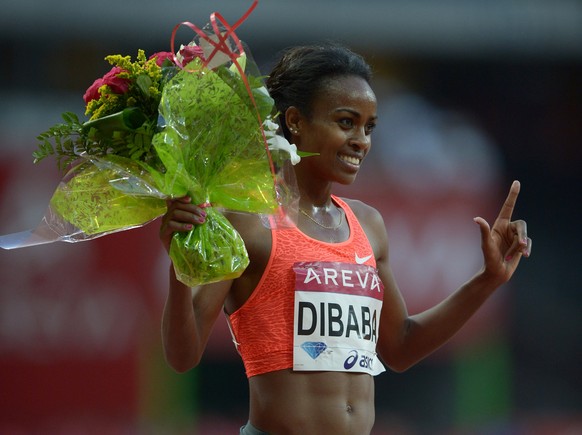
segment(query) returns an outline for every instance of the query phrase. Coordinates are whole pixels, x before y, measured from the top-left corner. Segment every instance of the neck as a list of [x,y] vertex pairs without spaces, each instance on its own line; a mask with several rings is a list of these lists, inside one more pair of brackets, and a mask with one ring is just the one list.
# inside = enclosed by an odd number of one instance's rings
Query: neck
[[316,191],[305,191],[300,189],[300,194],[299,203],[300,207],[304,209],[308,209],[315,208],[323,210],[329,209],[335,207],[331,197],[331,189],[326,190],[324,191],[320,190]]
[[299,203],[302,208],[307,209],[311,207],[321,207],[332,206],[331,195],[332,187],[332,183],[328,181],[323,181],[317,178],[303,174],[297,173],[297,183],[299,191],[300,199]]
[[311,213],[309,214],[331,213],[335,212],[338,208],[331,198],[331,196],[323,200],[306,200],[302,197],[299,202],[299,208],[304,211]]

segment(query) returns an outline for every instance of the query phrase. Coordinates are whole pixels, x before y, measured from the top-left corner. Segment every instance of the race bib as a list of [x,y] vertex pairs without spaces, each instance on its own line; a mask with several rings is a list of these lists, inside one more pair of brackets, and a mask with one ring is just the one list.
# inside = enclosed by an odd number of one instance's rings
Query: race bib
[[336,262],[300,262],[293,265],[296,278],[294,310],[294,371],[328,371],[361,372],[376,375],[386,370],[377,356],[376,351],[384,289],[375,268],[367,265]]

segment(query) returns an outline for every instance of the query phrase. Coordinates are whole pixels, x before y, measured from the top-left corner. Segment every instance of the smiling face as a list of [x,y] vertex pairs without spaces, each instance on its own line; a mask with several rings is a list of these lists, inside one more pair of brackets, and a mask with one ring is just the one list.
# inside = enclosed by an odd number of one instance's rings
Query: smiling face
[[299,150],[318,153],[318,156],[303,158],[297,168],[298,175],[323,182],[336,182],[347,185],[354,181],[363,160],[371,146],[371,134],[376,124],[377,117],[376,113],[377,103],[375,95],[368,83],[363,78],[356,76],[343,76],[326,80],[315,97],[311,107],[311,113],[308,117],[292,107],[287,114],[287,124],[292,132],[292,138]]

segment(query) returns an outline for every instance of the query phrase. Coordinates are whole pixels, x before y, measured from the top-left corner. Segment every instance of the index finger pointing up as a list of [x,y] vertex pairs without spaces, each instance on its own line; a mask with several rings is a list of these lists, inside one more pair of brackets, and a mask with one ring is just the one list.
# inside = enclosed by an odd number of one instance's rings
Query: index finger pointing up
[[520,182],[515,179],[512,184],[508,195],[502,207],[498,216],[498,219],[510,220],[515,206],[520,189]]

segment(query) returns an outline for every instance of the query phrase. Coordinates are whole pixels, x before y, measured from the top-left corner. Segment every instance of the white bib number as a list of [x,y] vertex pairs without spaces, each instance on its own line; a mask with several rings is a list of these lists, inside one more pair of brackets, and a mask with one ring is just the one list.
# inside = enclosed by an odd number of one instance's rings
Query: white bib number
[[335,262],[308,262],[295,264],[296,282],[294,316],[294,370],[303,371],[328,371],[361,372],[377,375],[385,370],[375,351],[378,338],[380,315],[383,297],[383,286],[377,275],[376,271],[372,266]]

